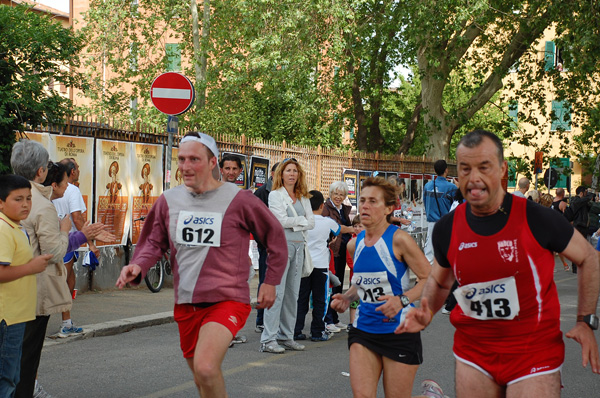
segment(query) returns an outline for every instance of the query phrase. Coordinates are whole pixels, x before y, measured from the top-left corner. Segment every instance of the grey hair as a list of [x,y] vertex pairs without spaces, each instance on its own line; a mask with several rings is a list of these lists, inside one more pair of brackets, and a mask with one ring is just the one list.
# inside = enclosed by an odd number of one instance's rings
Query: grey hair
[[329,190],[329,194],[330,198],[332,196],[334,192],[339,191],[344,193],[344,196],[347,196],[348,192],[348,188],[347,184],[343,181],[335,181],[330,185]]
[[49,155],[46,149],[38,142],[29,140],[22,140],[13,145],[10,163],[13,170],[14,174],[19,175],[31,181],[35,178],[40,167],[46,169],[49,161]]
[[500,165],[504,161],[502,141],[498,137],[498,136],[486,130],[475,130],[468,133],[462,137],[457,146],[457,148],[462,145],[468,148],[472,148],[476,147],[480,145],[484,137],[486,137],[492,141],[496,147],[497,151],[497,155]]

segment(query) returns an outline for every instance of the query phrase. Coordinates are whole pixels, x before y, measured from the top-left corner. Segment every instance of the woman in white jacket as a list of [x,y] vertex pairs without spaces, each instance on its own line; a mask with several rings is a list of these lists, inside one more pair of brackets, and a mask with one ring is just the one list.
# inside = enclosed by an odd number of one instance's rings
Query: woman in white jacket
[[280,283],[276,288],[276,301],[270,309],[265,309],[264,316],[264,329],[262,333],[260,351],[272,353],[284,353],[285,349],[298,350],[304,350],[304,346],[294,341],[293,336],[297,311],[297,304],[302,270],[304,261],[310,261],[310,257],[305,259],[306,231],[314,228],[314,218],[311,208],[308,190],[303,169],[295,159],[284,159],[277,168],[273,177],[273,187],[269,197],[269,208],[281,223],[284,229],[287,241],[288,251],[288,265]]

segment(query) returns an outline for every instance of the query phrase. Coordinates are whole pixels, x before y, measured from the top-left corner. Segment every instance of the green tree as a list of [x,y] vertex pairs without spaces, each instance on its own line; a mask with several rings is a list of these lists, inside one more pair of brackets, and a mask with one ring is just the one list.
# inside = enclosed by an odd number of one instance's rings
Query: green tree
[[64,122],[64,117],[72,111],[72,102],[55,90],[55,83],[63,84],[69,87],[79,87],[81,80],[75,71],[79,64],[78,54],[82,47],[82,37],[71,30],[62,27],[60,23],[52,20],[50,16],[31,11],[29,7],[19,5],[14,7],[0,4],[0,172],[5,173],[10,171],[10,154],[17,132],[24,131],[25,125],[39,126],[48,123],[60,124]]

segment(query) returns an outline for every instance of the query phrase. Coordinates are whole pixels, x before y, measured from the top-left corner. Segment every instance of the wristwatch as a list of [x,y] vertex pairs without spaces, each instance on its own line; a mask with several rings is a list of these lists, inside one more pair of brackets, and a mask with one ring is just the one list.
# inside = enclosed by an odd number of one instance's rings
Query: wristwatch
[[407,296],[403,295],[399,295],[400,301],[402,305],[404,308],[408,306],[410,304],[410,300]]
[[577,322],[583,322],[587,324],[592,330],[597,330],[599,325],[599,317],[594,314],[590,314],[588,315],[578,315],[577,318]]

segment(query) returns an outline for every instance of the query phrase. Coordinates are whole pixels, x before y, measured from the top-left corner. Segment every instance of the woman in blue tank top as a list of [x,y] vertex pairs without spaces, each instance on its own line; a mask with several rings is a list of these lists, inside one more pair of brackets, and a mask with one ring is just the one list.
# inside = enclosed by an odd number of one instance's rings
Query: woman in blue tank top
[[331,305],[337,312],[344,312],[352,301],[359,299],[360,304],[348,338],[350,353],[350,373],[351,385],[355,396],[376,396],[378,380],[384,372],[383,384],[386,395],[391,394],[400,397],[410,397],[415,375],[422,360],[422,347],[419,333],[398,335],[393,333],[413,306],[413,302],[420,298],[424,283],[413,284],[410,280],[409,269],[415,273],[419,281],[425,281],[430,271],[430,264],[412,237],[389,222],[397,201],[396,187],[382,178],[369,178],[364,181],[359,202],[359,213],[365,230],[348,243],[348,249],[354,259],[354,274],[351,288],[344,294],[335,294]]

